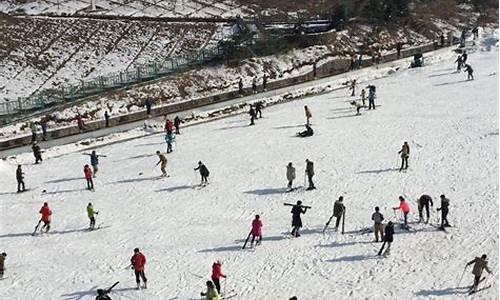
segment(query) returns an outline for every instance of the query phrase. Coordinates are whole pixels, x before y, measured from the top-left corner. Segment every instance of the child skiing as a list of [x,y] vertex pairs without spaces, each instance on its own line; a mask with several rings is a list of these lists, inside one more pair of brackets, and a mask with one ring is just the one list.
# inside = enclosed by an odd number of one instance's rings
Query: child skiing
[[212,280],[215,285],[216,289],[219,294],[221,293],[220,280],[221,276],[222,278],[226,278],[226,276],[222,271],[222,264],[218,259],[217,261],[213,263],[212,268],[212,277],[211,275]]
[[131,264],[132,268],[134,271],[135,276],[138,290],[141,288],[140,285],[140,279],[142,279],[143,283],[143,288],[146,289],[147,287],[147,279],[145,276],[144,270],[146,262],[146,259],[145,255],[140,252],[139,248],[135,248],[134,250],[134,254],[131,259]]
[[293,180],[296,178],[296,174],[295,169],[290,161],[286,168],[286,176],[288,181],[288,185],[287,186],[289,190],[290,190],[294,189],[292,188],[293,184]]
[[160,168],[162,173],[161,177],[167,176],[166,167],[167,163],[167,159],[166,158],[160,151],[156,151],[156,153],[158,156],[159,160],[157,164],[155,165],[158,166],[161,162]]
[[480,257],[476,257],[471,261],[466,264],[466,266],[468,266],[472,264],[474,264],[473,268],[472,273],[474,276],[474,282],[472,287],[471,288],[471,294],[477,292],[479,283],[480,283],[481,279],[482,271],[485,270],[490,274],[492,273],[488,267],[487,265],[488,263],[486,259],[488,255],[484,254]]
[[403,228],[407,230],[409,229],[408,223],[407,222],[407,218],[408,214],[410,211],[410,207],[409,205],[402,196],[399,196],[400,204],[399,206],[395,207],[393,207],[393,210],[399,210],[399,209],[403,212],[404,218],[404,223]]
[[165,140],[167,144],[167,153],[171,153],[173,151],[172,148],[172,144],[175,140],[175,134],[171,131],[167,131],[167,132],[165,136]]
[[89,165],[85,165],[83,170],[84,172],[88,190],[94,190],[94,188],[92,176],[92,171]]
[[200,175],[201,177],[201,181],[200,185],[204,185],[208,184],[208,181],[209,171],[205,165],[200,161],[198,163],[198,167],[193,170],[195,171],[199,170]]
[[205,299],[208,300],[219,300],[221,299],[219,294],[217,290],[214,286],[214,285],[211,281],[207,281],[206,284],[207,287],[207,291],[201,293],[201,296],[205,296]]
[[[26,191],[24,180],[24,174],[22,171],[21,165],[18,165],[18,166],[16,170],[17,189],[17,191],[18,193]],[[21,188],[22,186],[22,190]]]
[[51,218],[52,212],[47,202],[45,202],[39,212],[42,215],[41,220],[44,224],[41,229],[42,233],[43,231],[43,229],[46,228],[45,233],[48,233],[50,229]]
[[98,171],[99,157],[107,157],[104,155],[97,155],[95,150],[94,150],[90,153],[92,154],[85,153],[82,155],[86,155],[90,156],[90,161],[93,171],[93,177],[95,178]]
[[256,215],[254,220],[252,222],[252,228],[251,235],[252,233],[251,247],[253,247],[253,243],[257,237],[256,246],[261,244],[262,240],[262,230],[263,224],[261,220],[259,215]]
[[95,211],[94,207],[93,207],[92,203],[89,202],[87,206],[87,214],[90,221],[89,230],[94,230],[95,228],[95,215],[98,215],[98,211]]

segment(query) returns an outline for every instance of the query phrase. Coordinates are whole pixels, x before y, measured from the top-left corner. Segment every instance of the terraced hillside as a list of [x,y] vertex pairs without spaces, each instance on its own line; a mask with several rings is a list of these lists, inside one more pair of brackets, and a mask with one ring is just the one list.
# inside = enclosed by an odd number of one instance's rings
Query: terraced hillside
[[88,79],[113,72],[125,71],[138,65],[164,60],[172,56],[176,56],[214,46],[217,31],[215,25],[207,23],[178,23],[144,22],[121,20],[64,19],[27,17],[2,17],[0,21],[0,65],[5,66],[0,69],[0,101],[5,98],[14,99],[20,96],[26,96],[38,90],[53,88],[65,83],[74,83],[82,79]]

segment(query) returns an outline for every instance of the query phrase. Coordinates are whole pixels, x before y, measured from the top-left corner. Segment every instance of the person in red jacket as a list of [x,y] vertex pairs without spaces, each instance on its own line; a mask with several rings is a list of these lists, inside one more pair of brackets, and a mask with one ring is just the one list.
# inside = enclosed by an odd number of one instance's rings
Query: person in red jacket
[[83,170],[85,175],[85,178],[87,182],[87,186],[89,190],[93,190],[94,188],[92,176],[92,171],[89,165],[85,165]]
[[137,289],[140,289],[140,278],[142,278],[143,284],[143,288],[146,289],[147,287],[147,279],[145,276],[144,270],[146,262],[146,257],[140,252],[139,248],[135,248],[134,250],[134,254],[131,259],[131,265],[136,277]]
[[80,131],[80,132],[84,130],[85,125],[81,115],[79,113],[76,118],[77,120],[77,124]]
[[404,216],[404,226],[407,230],[408,227],[407,220],[408,213],[410,212],[410,207],[409,205],[402,196],[399,196],[400,204],[398,207],[393,207],[393,210],[397,210],[399,209],[403,212]]
[[215,262],[214,262],[212,266],[212,280],[214,283],[219,294],[221,293],[220,283],[220,279],[221,277],[226,278],[226,276],[222,271],[222,264],[219,260]]
[[39,212],[41,214],[42,214],[41,220],[44,224],[41,229],[43,231],[44,228],[46,228],[45,232],[48,232],[50,229],[50,225],[52,212],[50,208],[49,207],[47,202],[45,202]]
[[261,220],[259,215],[256,215],[254,220],[252,222],[252,230],[251,234],[252,234],[251,246],[253,246],[253,244],[256,238],[257,238],[257,240],[256,245],[260,245],[260,244],[262,240],[262,230],[263,224]]

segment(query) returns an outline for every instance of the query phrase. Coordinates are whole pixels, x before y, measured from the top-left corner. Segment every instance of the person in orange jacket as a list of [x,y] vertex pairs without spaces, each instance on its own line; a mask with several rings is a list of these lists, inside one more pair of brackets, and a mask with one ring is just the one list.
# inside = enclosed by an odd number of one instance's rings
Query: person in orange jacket
[[50,208],[49,207],[47,202],[45,202],[39,212],[41,214],[42,214],[41,220],[44,224],[41,229],[43,231],[44,228],[46,228],[46,234],[50,229],[50,225],[52,212]]
[[222,271],[222,264],[219,260],[215,262],[214,262],[212,266],[212,280],[214,283],[219,294],[221,293],[220,280],[221,277],[226,278],[226,276]]
[[404,216],[404,227],[407,228],[408,228],[407,219],[408,214],[410,211],[410,207],[409,205],[402,196],[399,196],[400,204],[398,207],[393,207],[393,210],[397,210],[399,209],[403,212]]
[[136,277],[137,289],[140,289],[140,278],[142,278],[143,284],[143,288],[146,289],[147,287],[147,278],[145,277],[144,268],[145,270],[146,259],[145,255],[140,252],[139,248],[135,248],[134,250],[134,254],[131,259],[131,265]]

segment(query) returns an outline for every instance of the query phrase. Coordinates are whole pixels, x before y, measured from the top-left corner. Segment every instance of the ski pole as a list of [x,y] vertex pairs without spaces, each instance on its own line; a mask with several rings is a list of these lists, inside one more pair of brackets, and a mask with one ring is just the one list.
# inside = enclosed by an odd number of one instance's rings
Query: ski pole
[[465,273],[467,266],[467,264],[464,268],[463,272],[461,276],[457,285],[457,287],[459,287]]

